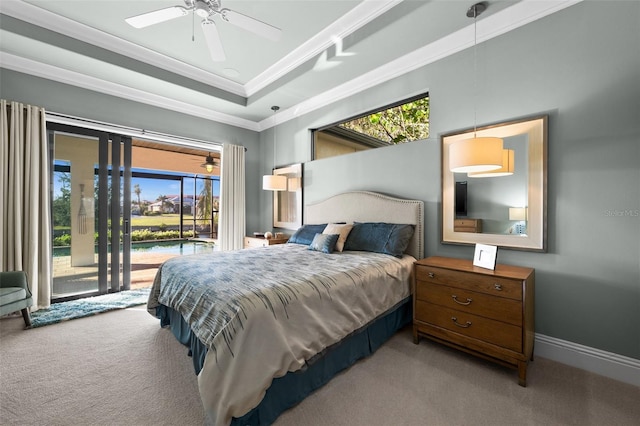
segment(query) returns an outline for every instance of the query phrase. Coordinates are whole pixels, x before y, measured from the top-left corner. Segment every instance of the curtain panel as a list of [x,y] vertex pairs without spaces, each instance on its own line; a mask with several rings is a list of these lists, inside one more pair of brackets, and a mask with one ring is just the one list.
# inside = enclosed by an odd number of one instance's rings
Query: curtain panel
[[221,205],[218,242],[219,241],[221,250],[225,251],[242,249],[246,226],[245,221],[245,154],[244,147],[230,144],[224,144],[222,152],[221,175]]
[[34,301],[33,310],[48,307],[50,303],[52,278],[50,186],[49,155],[46,133],[45,109],[6,100],[1,100],[0,134],[0,271],[26,271]]

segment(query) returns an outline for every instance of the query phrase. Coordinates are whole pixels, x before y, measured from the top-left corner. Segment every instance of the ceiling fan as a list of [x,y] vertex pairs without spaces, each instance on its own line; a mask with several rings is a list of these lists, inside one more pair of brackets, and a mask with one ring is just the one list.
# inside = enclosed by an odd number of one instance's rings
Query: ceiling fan
[[130,17],[124,20],[134,28],[141,28],[185,16],[191,11],[203,19],[201,23],[203,33],[213,61],[224,61],[226,57],[216,26],[212,18],[217,15],[224,21],[276,42],[281,36],[281,29],[235,11],[225,8],[221,8],[221,0],[184,0],[185,6],[174,6]]

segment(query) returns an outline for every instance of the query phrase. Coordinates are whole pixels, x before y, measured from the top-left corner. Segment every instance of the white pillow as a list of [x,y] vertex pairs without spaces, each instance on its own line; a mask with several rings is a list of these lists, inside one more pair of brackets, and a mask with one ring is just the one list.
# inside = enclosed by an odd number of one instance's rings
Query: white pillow
[[353,224],[328,224],[323,231],[323,234],[337,234],[339,235],[338,239],[336,243],[335,250],[339,252],[342,252],[348,235],[353,227]]

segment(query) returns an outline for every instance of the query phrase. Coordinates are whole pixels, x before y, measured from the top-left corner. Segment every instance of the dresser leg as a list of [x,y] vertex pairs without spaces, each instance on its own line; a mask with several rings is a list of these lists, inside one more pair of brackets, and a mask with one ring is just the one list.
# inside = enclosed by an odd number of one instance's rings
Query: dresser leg
[[417,329],[414,325],[413,330],[413,342],[414,344],[418,344],[419,342],[419,338]]
[[534,361],[534,355],[535,343],[532,347],[531,352],[530,361]]
[[526,387],[526,378],[527,362],[523,361],[519,361],[518,364],[519,386]]

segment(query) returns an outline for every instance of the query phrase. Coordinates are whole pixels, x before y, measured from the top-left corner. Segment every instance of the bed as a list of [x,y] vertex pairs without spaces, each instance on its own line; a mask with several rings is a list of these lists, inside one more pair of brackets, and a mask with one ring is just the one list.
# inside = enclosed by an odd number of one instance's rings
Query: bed
[[[399,199],[378,193],[359,191],[339,194],[322,201],[305,206],[305,225],[292,236],[289,243],[254,249],[177,257],[162,264],[155,278],[147,306],[150,313],[161,319],[161,325],[169,327],[179,341],[189,347],[198,379],[200,394],[209,425],[271,424],[281,412],[296,404],[339,372],[374,351],[411,319],[410,291],[413,262],[424,255],[423,201]],[[372,248],[381,238],[384,234],[387,241]]]

